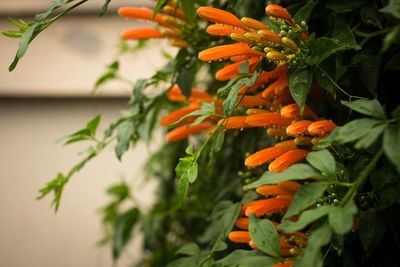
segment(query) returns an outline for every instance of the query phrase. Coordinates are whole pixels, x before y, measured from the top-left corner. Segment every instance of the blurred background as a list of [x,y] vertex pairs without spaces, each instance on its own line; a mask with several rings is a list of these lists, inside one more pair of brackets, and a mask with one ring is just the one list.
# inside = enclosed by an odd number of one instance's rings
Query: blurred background
[[[8,66],[13,60],[19,40],[0,37],[0,208],[0,267],[72,267],[113,266],[110,247],[97,247],[102,234],[98,209],[109,201],[104,191],[108,186],[120,181],[127,181],[133,185],[135,195],[145,207],[150,205],[155,183],[144,184],[141,169],[150,151],[154,151],[162,141],[161,135],[151,148],[141,143],[124,156],[122,162],[117,161],[112,145],[70,180],[64,191],[60,209],[56,215],[50,207],[51,197],[37,202],[38,189],[60,172],[67,172],[81,157],[77,154],[88,146],[83,143],[64,147],[55,141],[80,128],[99,113],[103,116],[98,132],[102,133],[107,126],[119,116],[120,110],[127,108],[131,87],[123,82],[110,82],[101,87],[100,92],[93,97],[94,83],[118,55],[119,34],[123,29],[142,26],[140,22],[124,20],[115,15],[117,8],[125,5],[150,6],[152,1],[133,1],[113,0],[105,17],[99,18],[98,13],[104,1],[91,0],[72,14],[61,19],[39,35],[31,44],[26,54],[12,73],[8,73]],[[122,75],[132,81],[151,76],[165,61],[161,55],[160,48],[171,53],[163,42],[152,41],[147,47],[137,52],[120,57]],[[6,22],[8,17],[21,18],[29,21],[36,14],[46,10],[51,0],[15,0],[0,2],[0,31],[14,28]],[[126,266],[140,258],[140,235],[135,233],[135,239],[128,248],[118,266]]]

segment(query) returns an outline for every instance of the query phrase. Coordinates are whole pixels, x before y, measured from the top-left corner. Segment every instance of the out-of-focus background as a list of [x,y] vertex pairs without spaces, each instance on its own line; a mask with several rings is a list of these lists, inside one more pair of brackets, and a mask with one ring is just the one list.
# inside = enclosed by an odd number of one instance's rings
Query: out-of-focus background
[[[127,107],[131,87],[123,82],[112,82],[102,86],[100,94],[93,98],[92,92],[95,81],[105,70],[107,64],[111,63],[118,53],[119,34],[123,29],[141,26],[145,23],[122,19],[115,15],[117,8],[124,5],[151,6],[153,1],[135,1],[113,0],[106,16],[99,19],[98,14],[103,1],[91,0],[78,11],[58,21],[35,39],[15,70],[10,74],[7,69],[13,59],[19,41],[0,36],[0,251],[0,267],[74,267],[113,266],[110,248],[96,246],[102,235],[98,209],[108,201],[105,191],[108,186],[119,181],[129,181],[135,188],[135,195],[146,208],[151,202],[154,184],[147,185],[143,184],[141,169],[149,152],[156,150],[157,144],[151,148],[141,143],[124,156],[122,163],[116,160],[112,146],[91,162],[69,182],[65,189],[60,209],[56,215],[50,207],[50,198],[37,202],[38,189],[59,172],[66,172],[80,159],[79,152],[86,148],[85,143],[64,147],[54,141],[82,127],[97,114],[102,114],[100,132],[119,116],[119,111]],[[122,75],[133,81],[151,76],[165,62],[160,53],[160,47],[165,47],[165,42],[154,42],[139,52],[121,57]],[[51,0],[13,0],[0,2],[0,30],[12,29],[7,20],[8,16],[31,20],[35,14],[47,9]],[[140,258],[140,235],[136,236],[117,266],[126,266]]]

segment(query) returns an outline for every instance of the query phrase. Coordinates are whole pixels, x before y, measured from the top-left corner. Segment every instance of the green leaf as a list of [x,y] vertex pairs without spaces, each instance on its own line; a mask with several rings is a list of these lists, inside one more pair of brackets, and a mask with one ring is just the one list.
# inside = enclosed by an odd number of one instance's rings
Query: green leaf
[[296,13],[293,18],[296,22],[297,24],[301,24],[302,21],[308,22],[309,19],[316,5],[318,4],[319,0],[310,0],[306,3],[308,4],[303,5]]
[[189,186],[189,182],[188,178],[186,174],[182,174],[184,175],[179,176],[178,183],[178,188],[179,202],[181,207],[184,207],[186,203],[188,194]]
[[271,266],[275,263],[279,262],[279,257],[278,259],[261,255],[257,251],[251,250],[244,250],[236,249],[225,257],[215,262],[211,267],[244,267],[267,266]]
[[107,194],[108,194],[114,197],[119,201],[121,201],[125,199],[130,196],[130,191],[129,186],[125,183],[123,182],[112,186],[107,189]]
[[193,162],[193,163],[187,170],[187,174],[186,174],[188,178],[189,183],[194,183],[196,180],[198,176],[198,164],[197,162]]
[[108,6],[111,1],[112,0],[105,0],[104,4],[103,5],[99,14],[99,16],[103,16],[106,12],[108,8]]
[[129,148],[130,141],[135,131],[134,130],[134,125],[131,120],[127,120],[120,124],[117,128],[117,144],[115,148],[116,155],[119,160],[121,160],[123,155]]
[[278,234],[275,227],[272,222],[267,219],[258,219],[255,214],[251,214],[249,218],[249,231],[252,241],[256,244],[257,248],[269,255],[274,257],[278,257],[281,253],[279,243]]
[[355,216],[357,212],[357,208],[354,202],[353,201],[349,201],[344,207],[335,207],[330,211],[329,216],[329,223],[332,229],[336,234],[343,235],[349,232],[352,228],[352,227],[354,220],[354,216]]
[[327,205],[304,211],[300,216],[299,219],[295,222],[288,220],[283,221],[278,227],[280,231],[287,233],[291,233],[299,231],[303,229],[308,225],[317,220],[327,215],[336,207],[333,206]]
[[397,192],[400,192],[400,177],[399,172],[395,169],[397,168],[389,163],[384,165],[382,169],[374,171],[370,176],[370,180],[372,184],[378,198],[378,205],[383,208],[391,206],[399,202],[400,200],[400,194]]
[[324,71],[319,67],[318,67],[314,69],[314,74],[315,78],[319,85],[329,93],[331,94],[334,99],[336,99],[336,91],[337,87],[332,79],[332,75],[330,75]]
[[386,52],[392,45],[397,44],[400,42],[400,25],[399,25],[395,27],[388,33],[387,33],[383,40],[383,44],[381,50],[382,53]]
[[373,5],[369,5],[361,8],[361,18],[364,23],[368,25],[371,25],[380,29],[382,29],[382,24],[380,20],[378,15],[377,10]]
[[330,135],[322,140],[313,147],[317,149],[324,148],[331,145],[338,144],[342,144],[358,140],[369,133],[370,129],[382,123],[382,120],[378,120],[363,118],[361,119],[354,120],[341,127],[337,127]]
[[166,4],[168,4],[169,0],[158,0],[154,8],[153,15],[153,21],[155,17]]
[[242,74],[249,74],[250,70],[248,61],[246,60],[242,62],[239,66],[239,73]]
[[400,19],[400,1],[398,0],[389,0],[389,1],[388,5],[387,5],[379,11],[385,13],[390,14],[395,17],[395,18]]
[[400,169],[400,123],[395,124],[397,125],[391,125],[387,127],[384,133],[383,142],[383,147],[385,154],[388,158],[399,171]]
[[323,267],[323,262],[321,253],[321,249],[323,246],[328,244],[330,240],[332,235],[332,231],[327,223],[325,223],[317,229],[313,231],[308,240],[308,243],[303,253],[296,260],[293,265],[293,267],[307,267],[311,266],[316,267]]
[[386,119],[385,113],[383,108],[379,101],[375,99],[373,100],[368,100],[358,99],[360,100],[350,101],[352,102],[342,100],[341,103],[342,104],[359,113],[362,114],[370,116],[381,119]]
[[358,8],[362,6],[366,3],[366,0],[354,0],[350,1],[344,0],[334,0],[336,1],[328,2],[326,5],[326,7],[338,13],[344,13],[353,11]]
[[18,63],[18,61],[22,58],[26,51],[29,44],[36,36],[40,31],[40,27],[42,27],[43,23],[39,22],[31,25],[22,35],[20,40],[19,47],[17,51],[14,59],[12,63],[10,64],[9,69],[10,72],[13,71]]
[[195,21],[197,16],[196,15],[195,1],[191,0],[180,0],[179,3],[181,5],[182,9],[188,20],[188,21],[193,22]]
[[220,131],[219,131],[216,137],[214,145],[214,150],[215,152],[219,152],[222,148],[224,141],[225,133],[226,132],[222,130]]
[[49,15],[54,11],[66,5],[70,2],[72,1],[68,0],[54,0],[47,11],[44,12],[36,15],[35,17],[35,21],[42,21],[48,18]]
[[200,254],[200,250],[199,246],[195,243],[190,243],[188,244],[187,244],[178,249],[175,254],[180,254],[192,256],[195,256]]
[[62,194],[65,185],[68,181],[70,179],[63,174],[62,173],[58,173],[55,178],[54,178],[49,182],[45,183],[47,184],[39,190],[40,195],[36,198],[38,199],[42,199],[43,198],[51,192],[55,193],[54,194],[54,198],[51,204],[53,206],[54,206],[56,212],[58,210]]
[[376,140],[380,137],[384,130],[386,129],[387,125],[386,123],[381,123],[383,124],[379,124],[374,127],[364,136],[357,141],[354,146],[357,149],[366,149],[371,146],[374,142]]
[[225,209],[221,217],[220,224],[221,228],[218,229],[221,234],[221,238],[224,239],[226,238],[233,228],[236,220],[238,218],[241,208],[241,203],[236,203],[229,206],[229,207]]
[[315,39],[311,46],[310,56],[306,59],[306,63],[310,65],[315,65],[321,63],[323,60],[336,53],[351,49],[357,50],[362,49],[357,43],[352,32],[350,27],[346,24],[339,22],[335,26],[332,33],[332,38],[322,37]]
[[315,203],[322,195],[326,190],[330,183],[318,182],[312,182],[307,184],[306,184],[298,191],[296,193],[293,198],[287,211],[284,216],[284,219],[298,214]]
[[300,108],[301,114],[304,110],[304,108],[307,96],[312,83],[313,71],[309,68],[299,70],[291,71],[288,72],[288,83],[291,94],[293,98],[299,106]]
[[[181,207],[185,205],[187,198],[189,186],[189,183],[190,179],[196,179],[197,177],[197,163],[195,162],[195,158],[193,155],[182,158],[179,159],[179,162],[175,169],[178,179],[178,189],[179,199]],[[196,163],[196,167],[191,167],[195,164],[193,163]],[[190,177],[188,176],[191,175]]]
[[365,252],[367,255],[369,257],[377,246],[379,245],[385,234],[387,230],[387,218],[384,210],[380,210],[376,208],[368,209],[361,217],[359,226],[357,228],[357,232]]
[[171,262],[166,266],[168,267],[179,267],[194,266],[198,266],[198,264],[204,260],[204,256],[189,256],[191,257],[186,257],[180,258]]
[[102,85],[111,80],[116,78],[117,77],[117,73],[119,69],[119,63],[118,61],[114,61],[114,62],[107,66],[107,70],[104,74],[99,77],[95,83],[95,89],[96,89],[101,85]]
[[260,179],[256,181],[245,186],[244,187],[245,190],[253,189],[267,184],[274,184],[285,181],[292,180],[302,180],[310,178],[315,179],[323,179],[323,176],[317,171],[309,165],[307,164],[298,163],[291,166],[287,169],[281,172],[272,172],[268,171],[263,174]]
[[334,158],[330,152],[328,150],[324,149],[325,150],[310,152],[307,156],[306,160],[315,168],[320,171],[322,175],[331,179],[335,179],[336,177],[336,163]]
[[116,259],[118,258],[132,236],[131,233],[133,228],[135,224],[138,220],[140,215],[138,208],[132,208],[117,218],[114,225],[113,244],[113,258]]
[[176,82],[178,85],[182,93],[187,99],[190,97],[193,83],[197,68],[197,65],[193,62],[180,69],[177,77]]

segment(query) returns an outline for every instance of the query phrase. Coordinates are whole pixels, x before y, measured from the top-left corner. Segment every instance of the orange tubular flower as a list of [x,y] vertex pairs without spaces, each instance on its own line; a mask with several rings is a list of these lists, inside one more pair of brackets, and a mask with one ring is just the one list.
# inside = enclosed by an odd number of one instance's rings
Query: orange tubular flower
[[163,117],[162,117],[161,121],[161,125],[166,126],[167,126],[178,121],[183,117],[191,113],[196,110],[200,109],[200,105],[198,103],[194,103],[186,107],[184,107],[174,111]]
[[290,125],[292,119],[288,119],[283,117],[278,113],[260,113],[262,114],[258,114],[247,116],[246,123],[249,125],[256,127],[277,126],[286,126]]
[[[187,100],[190,102],[210,102],[214,101],[213,97],[206,92],[200,90],[196,88],[192,88],[191,95],[189,99]],[[183,102],[187,101],[186,97],[183,95],[178,85],[174,85],[168,92],[167,94],[168,98],[172,101],[179,102]]]
[[227,129],[240,129],[250,127],[246,122],[246,120],[247,116],[232,116],[234,117],[229,117],[225,122],[225,119],[221,119],[218,123],[219,124],[224,123],[224,128]]
[[240,218],[236,220],[235,225],[238,228],[243,230],[247,230],[249,226],[249,219],[247,218]]
[[250,235],[248,231],[233,231],[229,233],[228,238],[231,241],[237,243],[249,243],[251,240]]
[[241,107],[251,107],[266,106],[270,106],[271,104],[272,103],[268,101],[263,98],[262,99],[261,93],[258,94],[253,96],[249,95],[248,95],[240,97],[238,98],[242,100],[240,100],[239,105]]
[[266,8],[265,10],[267,15],[277,18],[283,19],[284,20],[291,24],[294,28],[296,25],[296,24],[289,13],[286,9],[278,5],[274,4],[269,4]]
[[121,37],[125,40],[134,39],[141,39],[158,38],[162,38],[164,37],[162,33],[157,29],[153,28],[141,28],[137,29],[130,29],[126,30],[121,33]]
[[[242,62],[237,62],[230,64],[227,65],[218,71],[216,72],[215,77],[217,80],[222,81],[228,80],[235,76],[239,75],[239,69],[240,65],[245,61],[240,61]],[[260,58],[254,57],[253,57],[247,60],[250,70],[250,72],[253,72],[256,65],[260,62]]]
[[223,24],[230,25],[236,27],[242,28],[243,30],[250,31],[251,29],[249,28],[240,21],[236,16],[231,13],[221,9],[210,7],[201,7],[197,9],[197,14],[202,18],[206,20]]
[[294,145],[280,145],[282,146],[276,145],[277,146],[267,148],[257,152],[251,155],[245,159],[245,165],[248,167],[253,167],[261,165],[280,156],[285,153],[297,147],[293,144]]
[[265,99],[269,99],[274,96],[276,91],[281,91],[287,88],[288,88],[288,84],[286,76],[287,75],[283,76],[282,76],[278,79],[269,85],[262,93],[262,97]]
[[213,25],[209,25],[206,30],[208,34],[216,36],[228,36],[233,33],[242,33],[246,32],[244,30],[240,28],[236,28],[228,25],[222,24],[211,24]]
[[290,125],[288,126],[286,130],[288,135],[293,136],[300,135],[308,133],[308,127],[312,122],[313,121],[306,120],[302,120],[300,121],[294,122]]
[[293,265],[294,261],[290,260],[289,260],[282,262],[274,264],[274,265],[271,266],[273,267],[291,267]]
[[308,132],[312,135],[324,136],[324,135],[328,134],[333,131],[336,127],[336,124],[331,121],[326,120],[322,120],[313,123],[309,125],[308,130]]
[[257,35],[259,35],[262,41],[270,42],[275,43],[281,44],[282,42],[282,40],[280,36],[274,32],[270,30],[259,30],[257,33]]
[[285,137],[287,136],[286,129],[285,127],[272,127],[267,129],[267,134],[272,137]]
[[282,195],[293,195],[293,192],[285,189],[281,187],[278,185],[265,185],[256,189],[256,192],[259,194],[267,196]]
[[286,169],[292,165],[293,164],[305,159],[309,152],[305,150],[299,149],[293,149],[280,156],[273,161],[268,167],[269,171],[276,172],[280,172]]
[[269,28],[265,24],[257,20],[247,17],[243,17],[241,20],[242,23],[251,28],[259,30],[266,30]]
[[[286,118],[293,119],[300,117],[300,109],[298,105],[296,104],[291,104],[282,108],[280,112],[282,116],[282,117]],[[316,120],[319,120],[319,117],[315,114],[313,110],[307,106],[304,107],[304,112],[303,116],[310,117]]]
[[204,50],[199,53],[198,58],[203,61],[209,61],[223,59],[235,56],[242,55],[248,55],[258,57],[264,57],[265,54],[261,52],[251,49],[248,44],[244,43],[234,43],[236,44],[223,45],[214,47]]
[[258,217],[268,214],[286,211],[289,206],[292,199],[291,197],[281,196],[283,197],[278,197],[260,200],[256,200],[250,203],[246,209],[245,211],[245,215],[248,216],[253,213]]
[[130,18],[147,20],[156,22],[160,24],[163,24],[163,18],[161,14],[157,14],[154,18],[154,21],[153,19],[153,10],[149,9],[150,8],[138,7],[123,7],[119,8],[118,13],[121,17],[125,17]]
[[171,142],[178,141],[187,137],[190,135],[196,134],[205,131],[211,130],[216,126],[205,123],[199,123],[201,124],[190,126],[180,126],[174,129],[167,133],[166,137],[169,142]]
[[281,188],[285,190],[293,192],[291,193],[293,194],[299,190],[299,189],[303,187],[303,185],[297,182],[291,181],[283,181],[285,182],[281,182],[278,184],[280,188]]

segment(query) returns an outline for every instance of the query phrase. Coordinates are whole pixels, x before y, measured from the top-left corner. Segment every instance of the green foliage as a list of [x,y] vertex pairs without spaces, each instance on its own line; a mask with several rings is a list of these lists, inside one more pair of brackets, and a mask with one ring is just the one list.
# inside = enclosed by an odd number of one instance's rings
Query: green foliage
[[243,267],[264,266],[270,266],[273,264],[278,262],[278,259],[273,258],[260,255],[257,251],[245,250],[235,250],[227,256],[222,259],[215,262],[212,266],[215,267]]
[[256,245],[258,249],[273,257],[279,257],[281,252],[279,245],[278,234],[275,227],[272,222],[267,219],[259,219],[252,213],[249,218],[249,230],[251,238]]
[[133,228],[135,224],[139,218],[139,210],[136,208],[132,208],[116,218],[114,227],[113,244],[113,259],[117,259],[128,242],[132,237],[131,233]]
[[305,102],[306,102],[306,98],[312,83],[313,76],[313,72],[308,68],[292,71],[288,73],[288,82],[290,91],[293,98],[299,106],[300,108],[301,114],[304,110]]

